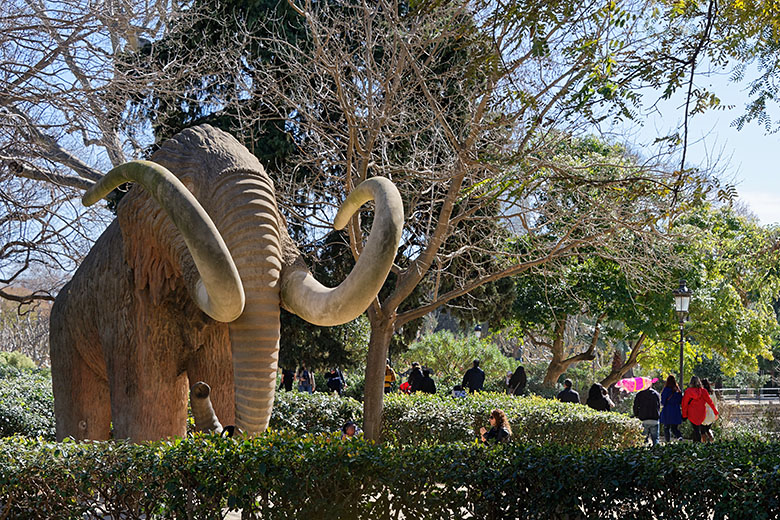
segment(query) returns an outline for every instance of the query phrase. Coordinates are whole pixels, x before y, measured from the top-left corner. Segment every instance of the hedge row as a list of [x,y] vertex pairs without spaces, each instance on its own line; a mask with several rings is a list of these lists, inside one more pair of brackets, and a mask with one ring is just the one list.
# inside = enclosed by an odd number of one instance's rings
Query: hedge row
[[493,409],[500,408],[508,415],[515,442],[543,444],[550,443],[595,448],[622,448],[640,445],[643,441],[641,422],[622,414],[597,412],[585,406],[567,403],[536,397],[517,397],[494,393],[478,393],[459,399],[445,396],[420,394],[408,395],[388,395],[385,400],[383,430],[382,434],[384,439],[397,444],[409,444],[467,442],[475,440],[481,427],[489,428],[488,417]]
[[[497,407],[505,410],[514,431],[514,438],[522,442],[567,444],[595,448],[607,447],[618,448],[638,445],[642,442],[641,427],[636,420],[620,414],[596,412],[582,405],[572,405],[535,397],[521,398],[493,393],[479,393],[460,399],[439,395],[416,394],[412,395],[392,394],[385,397],[385,416],[382,435],[385,440],[394,444],[428,444],[472,441],[477,438],[480,427],[489,427],[487,419],[492,409]],[[0,437],[21,434],[30,437],[41,436],[52,441],[54,437],[53,404],[50,381],[44,374],[6,368],[0,386]],[[271,427],[300,434],[337,432],[346,421],[362,422],[362,404],[356,400],[319,393],[279,392],[272,412]]]
[[363,404],[354,399],[322,393],[310,394],[296,391],[288,392],[276,392],[276,395],[269,426],[274,429],[281,429],[301,434],[325,433],[339,431],[345,422],[352,421],[361,422]]
[[55,444],[20,438],[0,440],[0,517],[61,519],[100,518],[222,518],[226,510],[243,510],[244,518],[422,519],[501,518],[556,519],[605,518],[667,519],[699,518],[763,520],[780,516],[780,444],[751,443],[675,444],[656,449],[592,450],[561,446],[541,446],[517,443],[490,448],[475,444],[397,447],[373,444],[360,440],[342,441],[335,435],[298,437],[280,433],[269,433],[251,441],[205,437],[139,446],[121,443]]
[[[441,444],[453,442],[474,442],[481,427],[489,428],[488,418],[493,408],[501,408],[507,413],[516,441],[541,444],[550,443],[596,448],[622,448],[640,445],[643,441],[641,422],[622,414],[597,412],[583,405],[576,405],[535,397],[517,397],[494,393],[478,393],[459,399],[449,396],[421,394],[390,394],[385,397],[382,437],[384,441],[398,445]],[[271,421],[271,428],[282,429],[302,435],[309,433],[337,432],[348,419],[362,423],[362,404],[352,399],[314,393],[283,392],[277,394]]]

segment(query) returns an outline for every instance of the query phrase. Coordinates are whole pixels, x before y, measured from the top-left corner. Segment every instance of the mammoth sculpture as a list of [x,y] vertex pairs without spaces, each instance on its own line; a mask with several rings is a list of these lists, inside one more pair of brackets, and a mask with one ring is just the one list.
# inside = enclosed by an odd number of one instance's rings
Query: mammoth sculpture
[[244,433],[257,434],[267,427],[274,398],[280,331],[280,306],[317,325],[336,325],[356,318],[372,303],[393,264],[403,224],[403,206],[396,187],[385,178],[370,178],[352,190],[334,219],[334,228],[343,228],[360,205],[373,199],[376,213],[370,234],[351,274],[336,288],[326,288],[311,276],[286,230],[285,220],[276,207],[274,185],[257,159],[230,135],[206,125],[186,130],[164,143],[149,161],[135,161],[115,168],[83,195],[85,205],[93,204],[124,182],[136,183],[118,205],[117,217],[97,241],[69,283],[59,292],[51,312],[50,342],[57,438],[108,439],[113,425],[114,436],[136,442],[185,435],[189,382],[208,381],[214,411],[224,424],[233,424]]

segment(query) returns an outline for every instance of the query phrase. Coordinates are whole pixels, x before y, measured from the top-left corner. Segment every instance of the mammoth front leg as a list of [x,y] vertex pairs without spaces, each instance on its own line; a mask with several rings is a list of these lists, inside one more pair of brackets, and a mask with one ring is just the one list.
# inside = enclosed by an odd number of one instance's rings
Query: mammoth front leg
[[111,413],[108,381],[94,370],[81,355],[76,348],[76,342],[69,340],[67,333],[52,334],[50,352],[52,367],[52,383],[55,400],[54,404],[56,421],[56,437],[59,442],[68,436],[78,440],[108,440],[110,436]]
[[147,318],[145,325],[135,327],[135,332],[122,341],[112,337],[113,348],[106,355],[111,397],[111,413],[114,430],[114,438],[139,442],[185,436],[186,430],[188,388],[186,375],[180,363],[183,347],[166,324],[162,313],[155,318]]

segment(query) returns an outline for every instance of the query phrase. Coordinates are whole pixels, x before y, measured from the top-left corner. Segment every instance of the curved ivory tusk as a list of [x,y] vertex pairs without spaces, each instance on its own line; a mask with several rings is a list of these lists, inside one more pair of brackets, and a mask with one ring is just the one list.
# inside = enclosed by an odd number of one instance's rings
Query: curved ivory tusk
[[363,182],[350,193],[337,214],[334,223],[334,229],[342,229],[357,210],[367,201],[374,200],[376,205],[374,221],[366,244],[354,268],[347,277],[338,287],[328,288],[319,283],[306,269],[295,269],[283,274],[281,293],[283,303],[287,309],[313,324],[324,326],[332,326],[348,322],[363,313],[375,298],[384,282],[392,266],[400,240],[404,217],[402,200],[396,187],[390,180],[380,177],[374,177]]
[[135,182],[143,186],[161,206],[181,233],[201,277],[189,290],[191,295],[200,309],[217,321],[230,322],[239,317],[243,311],[245,300],[244,290],[235,264],[217,228],[200,204],[179,179],[161,165],[148,161],[132,161],[113,168],[83,195],[82,202],[87,207],[97,202],[118,186],[126,182]]

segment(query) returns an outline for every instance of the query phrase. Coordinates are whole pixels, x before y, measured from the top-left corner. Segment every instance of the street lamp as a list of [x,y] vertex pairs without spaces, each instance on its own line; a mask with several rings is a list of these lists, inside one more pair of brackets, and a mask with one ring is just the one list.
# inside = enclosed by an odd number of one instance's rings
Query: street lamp
[[683,373],[684,366],[683,364],[684,342],[684,324],[687,318],[692,292],[687,288],[685,280],[681,279],[679,287],[673,291],[675,302],[675,310],[679,319],[680,333],[680,358],[679,375],[680,387],[684,388]]

